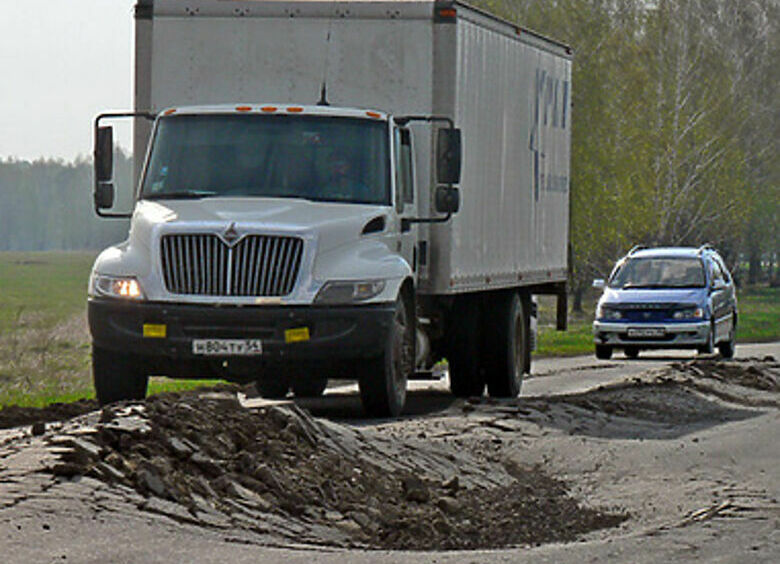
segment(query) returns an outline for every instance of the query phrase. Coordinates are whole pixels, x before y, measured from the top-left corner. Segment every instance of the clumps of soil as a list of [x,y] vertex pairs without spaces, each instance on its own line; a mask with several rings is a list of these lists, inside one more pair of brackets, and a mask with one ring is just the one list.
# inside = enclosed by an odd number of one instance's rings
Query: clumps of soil
[[780,363],[770,356],[763,359],[734,359],[730,360],[714,359],[696,359],[688,362],[672,364],[672,368],[688,376],[695,378],[709,378],[725,383],[768,392],[780,392]]
[[[497,467],[509,485],[489,488],[466,487],[457,475],[438,480],[408,472],[408,460],[398,460],[394,470],[353,454],[355,445],[339,444],[352,435],[370,443],[372,434],[350,430],[349,434],[331,432],[336,423],[321,424],[296,406],[269,406],[250,410],[241,406],[234,393],[214,392],[156,396],[143,403],[106,407],[92,432],[52,439],[62,450],[61,461],[50,470],[60,476],[90,475],[106,482],[131,487],[151,500],[156,499],[182,507],[188,519],[207,527],[223,521],[255,532],[293,535],[297,542],[374,548],[431,550],[492,548],[574,540],[589,531],[619,525],[627,516],[584,507],[568,495],[565,484],[546,475],[539,467]],[[423,464],[436,446],[421,448],[407,445],[399,451]]]
[[70,403],[54,403],[42,408],[30,407],[6,406],[0,409],[0,429],[4,429],[29,425],[45,425],[45,423],[70,419],[98,409],[98,404],[96,400],[83,399]]

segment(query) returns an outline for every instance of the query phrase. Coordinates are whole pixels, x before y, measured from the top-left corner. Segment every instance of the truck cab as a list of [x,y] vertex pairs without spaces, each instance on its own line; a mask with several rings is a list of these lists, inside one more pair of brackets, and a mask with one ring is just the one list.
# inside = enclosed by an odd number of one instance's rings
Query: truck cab
[[[94,264],[89,287],[88,316],[93,339],[94,383],[101,402],[143,397],[149,374],[255,380],[263,396],[282,397],[292,388],[299,395],[318,395],[330,378],[357,379],[369,412],[395,416],[403,406],[407,379],[414,367],[416,332],[413,288],[416,284],[415,198],[411,132],[387,114],[373,110],[269,104],[168,108],[155,117],[151,142],[138,187],[128,240],[101,253]],[[96,144],[96,208],[102,214],[114,202],[110,171],[111,142]],[[450,181],[460,161],[443,141],[439,166]],[[454,212],[458,206],[442,196],[438,207],[441,212]],[[97,125],[97,139],[110,137],[110,129]],[[455,189],[442,186],[444,197]]]

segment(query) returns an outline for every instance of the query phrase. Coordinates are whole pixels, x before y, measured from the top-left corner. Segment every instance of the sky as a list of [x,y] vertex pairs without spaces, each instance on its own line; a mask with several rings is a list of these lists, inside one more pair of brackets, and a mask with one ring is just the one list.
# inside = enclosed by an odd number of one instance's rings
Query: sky
[[[12,158],[27,160],[54,158],[70,161],[91,154],[93,121],[96,115],[104,111],[132,110],[133,28],[133,7],[136,0],[0,0],[0,159]],[[115,128],[115,138],[123,148],[130,148],[130,129],[122,126]]]

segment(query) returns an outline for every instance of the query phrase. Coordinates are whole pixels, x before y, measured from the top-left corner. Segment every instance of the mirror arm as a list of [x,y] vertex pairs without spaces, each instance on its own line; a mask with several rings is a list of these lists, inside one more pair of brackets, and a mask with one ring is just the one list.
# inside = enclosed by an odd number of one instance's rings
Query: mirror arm
[[448,212],[445,216],[440,217],[428,218],[402,218],[401,221],[402,231],[407,231],[412,224],[429,224],[444,223],[450,220],[452,213]]

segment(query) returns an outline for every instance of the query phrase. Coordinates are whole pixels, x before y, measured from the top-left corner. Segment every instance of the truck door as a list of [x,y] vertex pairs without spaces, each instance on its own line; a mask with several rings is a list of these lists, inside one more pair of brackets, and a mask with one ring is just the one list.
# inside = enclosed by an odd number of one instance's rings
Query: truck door
[[411,134],[408,129],[396,127],[394,133],[395,155],[396,161],[395,165],[396,195],[395,207],[399,218],[399,239],[396,250],[405,258],[416,274],[417,270],[416,224],[410,224],[404,228],[401,224],[400,218],[412,218],[416,216],[415,193],[413,163],[413,151]]

